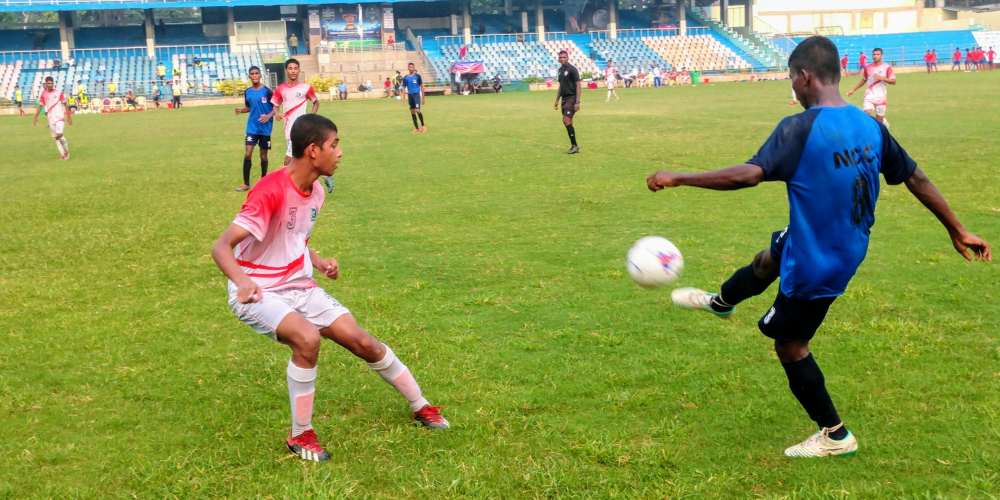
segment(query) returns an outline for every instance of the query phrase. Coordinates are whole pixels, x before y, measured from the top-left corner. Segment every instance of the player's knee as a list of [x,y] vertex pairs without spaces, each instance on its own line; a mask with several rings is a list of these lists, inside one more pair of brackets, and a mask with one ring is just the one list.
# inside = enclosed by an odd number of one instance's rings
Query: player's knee
[[761,279],[772,279],[777,277],[780,272],[780,263],[771,257],[770,250],[763,250],[755,256],[752,263],[754,272],[757,277]]
[[368,333],[359,327],[353,336],[350,348],[351,352],[357,356],[367,360],[376,360],[381,358],[385,351],[384,345]]
[[799,361],[805,358],[809,355],[808,343],[804,342],[788,341],[784,341],[776,340],[774,344],[775,351],[781,363],[791,363]]
[[244,157],[245,160],[251,160],[252,158],[252,154],[251,152],[247,152]]

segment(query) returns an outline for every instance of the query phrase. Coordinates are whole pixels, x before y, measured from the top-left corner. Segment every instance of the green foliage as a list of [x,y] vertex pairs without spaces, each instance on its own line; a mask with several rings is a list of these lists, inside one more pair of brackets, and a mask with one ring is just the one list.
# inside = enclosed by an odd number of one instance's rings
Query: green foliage
[[581,74],[581,79],[585,80],[589,80],[595,76],[595,73],[589,72],[585,72]]
[[531,76],[533,77],[527,77],[522,80],[523,83],[542,83],[546,80],[542,77],[537,77]]
[[240,79],[235,79],[233,80],[220,80],[216,82],[214,86],[217,91],[226,96],[234,96],[243,95],[246,89],[252,85],[249,81]]
[[[668,237],[685,252],[685,273],[677,284],[717,290],[720,282],[767,247],[770,232],[788,224],[786,188],[779,182],[727,193],[680,187],[650,194],[644,179],[659,168],[693,173],[745,162],[796,107],[788,106],[788,81],[617,90],[622,100],[604,104],[605,90],[584,90],[584,107],[574,120],[582,155],[562,155],[570,145],[550,91],[426,99],[430,134],[415,134],[404,103],[387,99],[321,103],[319,111],[338,123],[344,156],[309,241],[310,249],[340,262],[340,279],[315,278],[409,366],[431,404],[444,405],[452,430],[431,433],[411,425],[409,405],[362,361],[332,342],[322,342],[312,423],[333,460],[322,464],[300,462],[283,448],[290,421],[285,371],[290,350],[241,324],[226,306],[226,281],[212,260],[210,248],[247,199],[238,186],[246,117],[223,105],[111,115],[77,115],[66,131],[73,159],[62,162],[44,122],[0,114],[0,315],[0,488],[0,498],[441,499],[995,499],[1000,475],[999,264],[968,263],[956,255],[941,224],[902,186],[882,186],[867,259],[811,344],[841,415],[862,444],[856,457],[788,460],[780,452],[817,430],[791,394],[770,342],[756,328],[779,286],[741,304],[729,321],[672,306],[669,288],[643,291],[629,281],[623,257],[632,242],[648,233]],[[944,194],[967,228],[996,243],[1000,237],[998,72],[902,74],[890,91],[892,132]],[[270,169],[280,169],[284,125],[275,122]]]
[[340,82],[340,78],[332,75],[324,76],[317,74],[313,74],[305,81],[308,83],[318,92],[329,92],[331,88],[335,88]]

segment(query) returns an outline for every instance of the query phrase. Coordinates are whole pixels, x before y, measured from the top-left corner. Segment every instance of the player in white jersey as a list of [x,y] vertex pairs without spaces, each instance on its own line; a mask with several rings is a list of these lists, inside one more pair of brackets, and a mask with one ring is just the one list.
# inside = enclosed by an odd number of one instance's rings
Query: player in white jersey
[[66,161],[70,158],[67,139],[63,136],[65,124],[72,125],[72,120],[65,95],[60,91],[54,90],[54,78],[50,76],[45,78],[44,88],[39,97],[40,106],[37,106],[33,125],[37,126],[39,116],[43,108],[45,109],[51,134],[55,140],[62,159]]
[[616,69],[612,65],[612,61],[609,59],[607,62],[607,66],[604,71],[604,78],[608,91],[606,101],[607,103],[609,101],[611,96],[614,95],[617,101],[619,98],[614,89],[614,87],[616,80]]
[[847,93],[849,97],[862,86],[867,85],[864,97],[863,107],[864,111],[889,128],[889,123],[884,117],[886,112],[887,100],[887,85],[896,85],[896,79],[892,67],[888,64],[882,61],[883,51],[879,48],[875,48],[872,52],[872,63],[865,66],[862,74],[862,78],[854,88]]
[[[310,113],[316,114],[319,107],[319,101],[313,88],[307,83],[300,81],[300,64],[295,58],[286,61],[285,68],[288,81],[279,85],[274,91],[271,101],[274,108],[270,114],[266,115],[269,120],[272,115],[279,120],[284,119],[284,127],[286,143],[286,153],[283,164],[287,166],[292,160],[292,143],[290,136],[293,125],[298,118],[306,114],[306,102],[312,102]],[[327,192],[333,192],[333,182],[331,177],[325,176],[322,179],[327,188]],[[278,107],[282,107],[282,113],[278,113]]]
[[390,349],[361,328],[348,310],[318,286],[313,277],[313,267],[330,279],[338,279],[339,265],[335,259],[324,259],[307,247],[316,219],[324,203],[325,193],[317,180],[320,175],[333,175],[341,157],[337,128],[330,119],[314,114],[298,118],[292,130],[293,160],[289,165],[266,176],[251,189],[241,212],[213,246],[212,255],[222,272],[228,277],[229,306],[238,318],[257,332],[290,346],[292,354],[286,370],[291,410],[291,429],[285,445],[303,460],[324,461],[329,459],[311,426],[319,350],[322,338],[333,340],[367,362],[371,368],[405,397],[411,406],[414,420],[430,429],[446,429],[450,425],[440,414],[440,407],[430,406],[409,370]]

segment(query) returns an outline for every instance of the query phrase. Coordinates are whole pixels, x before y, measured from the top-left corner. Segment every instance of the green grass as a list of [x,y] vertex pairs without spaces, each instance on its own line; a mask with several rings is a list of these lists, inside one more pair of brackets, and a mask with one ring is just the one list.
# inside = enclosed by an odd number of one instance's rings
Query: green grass
[[[334,459],[324,464],[301,463],[282,448],[290,421],[284,371],[290,352],[241,324],[227,309],[224,279],[210,257],[210,245],[236,215],[244,196],[232,190],[239,184],[244,119],[222,106],[107,116],[79,116],[67,131],[73,159],[62,163],[46,127],[31,128],[29,118],[0,118],[0,355],[0,498],[84,498],[437,498],[1000,498],[1000,314],[997,264],[967,263],[953,252],[943,227],[902,187],[883,187],[869,255],[844,296],[835,303],[813,346],[835,401],[862,448],[852,459],[788,460],[780,452],[815,430],[790,393],[782,369],[755,323],[771,302],[775,289],[740,306],[731,323],[671,307],[668,289],[642,290],[630,283],[622,260],[630,243],[646,234],[670,237],[685,252],[686,270],[678,285],[713,288],[767,245],[769,234],[787,223],[787,202],[780,182],[728,194],[683,188],[651,195],[643,179],[658,168],[698,171],[736,164],[752,156],[782,117],[800,109],[788,105],[788,81],[620,91],[623,100],[605,104],[603,91],[587,91],[576,126],[584,153],[566,157],[568,142],[548,92],[427,99],[428,135],[412,135],[405,105],[397,101],[323,103],[320,110],[340,125],[344,159],[310,245],[341,262],[341,280],[322,284],[409,365],[432,403],[446,405],[451,431],[431,432],[412,426],[406,403],[360,361],[330,342],[321,352],[315,427]],[[888,108],[893,133],[942,190],[969,229],[998,244],[1000,207],[998,74],[901,74]],[[278,133],[272,165],[285,150]]]

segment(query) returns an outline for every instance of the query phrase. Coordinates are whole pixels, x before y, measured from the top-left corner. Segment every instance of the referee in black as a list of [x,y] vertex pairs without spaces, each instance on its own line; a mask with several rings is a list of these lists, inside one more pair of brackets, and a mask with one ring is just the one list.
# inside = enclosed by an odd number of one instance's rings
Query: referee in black
[[561,110],[563,123],[569,136],[572,146],[565,154],[577,154],[580,150],[576,138],[573,123],[573,118],[576,112],[580,110],[582,87],[581,79],[577,69],[568,63],[568,53],[564,50],[558,53],[558,59],[561,64],[558,77],[559,85],[559,91],[554,106],[554,110],[560,110],[560,98],[561,100]]

